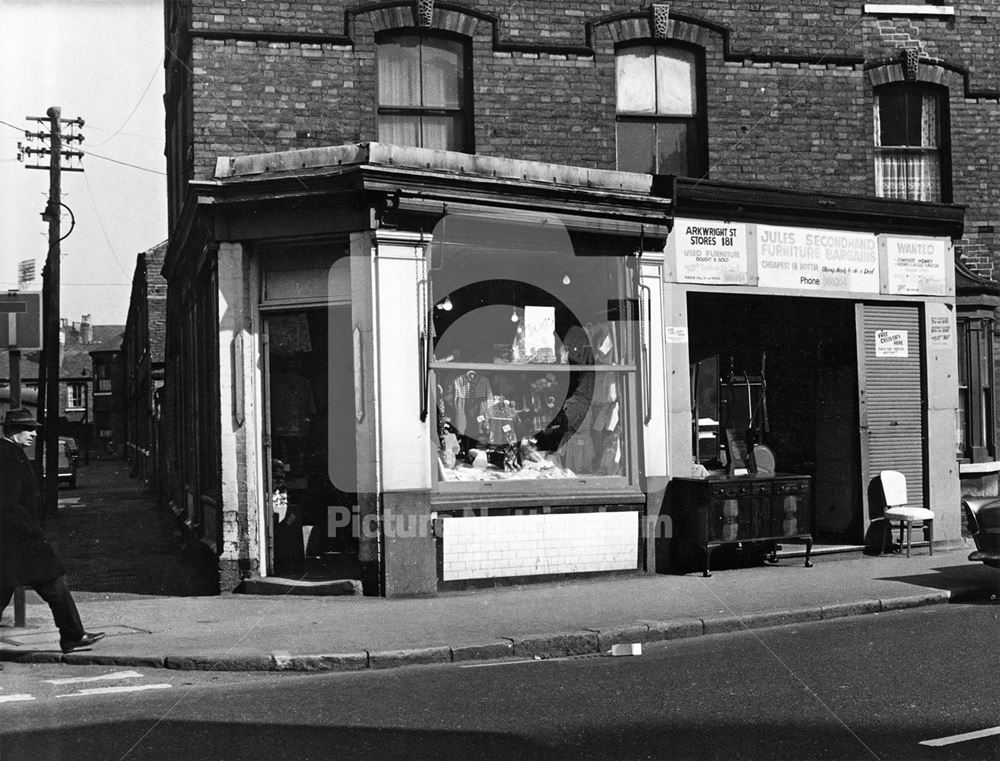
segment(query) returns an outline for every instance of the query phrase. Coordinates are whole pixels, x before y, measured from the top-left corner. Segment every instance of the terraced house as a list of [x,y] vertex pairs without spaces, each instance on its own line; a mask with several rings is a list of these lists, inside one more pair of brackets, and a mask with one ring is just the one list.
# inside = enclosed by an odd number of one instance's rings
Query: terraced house
[[167,498],[218,560],[224,590],[276,577],[344,581],[338,589],[390,596],[589,573],[691,571],[782,548],[782,555],[861,547],[881,530],[880,470],[897,470],[906,476],[909,502],[934,510],[933,543],[961,543],[960,494],[996,488],[995,322],[1000,118],[999,13],[991,3],[886,3],[855,0],[524,2],[172,0],[165,16],[170,237],[163,270],[168,286],[159,479]]

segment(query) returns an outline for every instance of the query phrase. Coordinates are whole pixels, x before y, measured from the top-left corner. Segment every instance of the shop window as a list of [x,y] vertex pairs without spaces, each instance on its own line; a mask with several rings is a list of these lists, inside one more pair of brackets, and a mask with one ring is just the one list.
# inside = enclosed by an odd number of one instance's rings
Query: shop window
[[948,200],[949,184],[947,161],[947,115],[944,108],[944,96],[939,89],[908,83],[896,83],[878,88],[875,93],[874,119],[876,195],[880,197],[924,201],[937,201]]
[[[436,455],[439,482],[448,489],[476,482],[511,482],[532,490],[543,488],[540,483],[627,485],[634,477],[634,464],[628,443],[635,387],[633,275],[624,258],[612,256],[585,256],[532,246],[531,235],[520,236],[527,246],[522,251],[509,244],[520,237],[514,232],[494,235],[499,246],[444,245],[432,257],[433,386],[439,447]],[[479,229],[488,237],[486,222]]]
[[995,459],[995,429],[993,395],[994,391],[994,323],[992,319],[959,315],[957,322],[959,367],[959,406],[956,430],[956,453],[959,459],[977,462]]
[[616,130],[618,170],[625,171],[699,177],[706,173],[703,92],[700,55],[693,49],[674,46],[642,44],[621,48],[616,56],[617,110]]
[[402,33],[381,38],[377,47],[378,87],[378,139],[385,143],[464,152],[473,152],[471,121],[471,75],[468,46],[465,42],[455,38],[434,36],[422,33]]

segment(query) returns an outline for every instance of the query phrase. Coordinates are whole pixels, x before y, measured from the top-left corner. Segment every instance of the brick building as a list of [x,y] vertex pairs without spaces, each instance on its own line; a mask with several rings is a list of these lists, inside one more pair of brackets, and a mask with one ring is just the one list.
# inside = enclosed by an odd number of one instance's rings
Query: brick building
[[[85,453],[93,441],[102,447],[101,436],[95,424],[95,379],[92,352],[106,350],[117,351],[121,341],[123,326],[113,325],[94,325],[87,314],[79,321],[61,320],[60,337],[59,423],[61,434],[71,436],[78,440]],[[22,400],[33,410],[37,405],[40,352],[25,352],[21,359]],[[0,415],[7,407],[9,396],[9,356],[0,352],[0,387],[5,393],[0,392]]]
[[159,398],[163,382],[164,350],[166,319],[166,282],[160,273],[168,245],[164,242],[137,255],[127,318],[122,344],[122,362],[125,369],[125,405],[127,418],[125,447],[127,460],[131,463],[133,476],[145,480],[154,491],[158,491],[159,458],[158,453]]
[[126,396],[125,367],[122,361],[121,340],[123,333],[119,332],[114,345],[96,348],[88,352],[92,368],[92,422],[94,441],[101,454],[120,458],[126,455]]
[[[164,267],[168,288],[164,468],[168,497],[219,556],[224,586],[292,564],[303,550],[282,549],[296,520],[330,540],[327,548],[357,556],[369,590],[387,594],[424,592],[469,579],[660,567],[658,548],[635,533],[635,518],[673,517],[668,484],[728,449],[721,430],[699,431],[688,376],[703,357],[720,356],[722,376],[761,389],[765,340],[803,347],[797,356],[770,363],[771,429],[758,431],[785,467],[810,477],[827,534],[856,545],[878,513],[866,488],[880,466],[905,470],[917,499],[942,510],[935,538],[957,542],[959,474],[965,460],[981,488],[996,459],[993,377],[997,170],[988,157],[1000,132],[996,10],[989,6],[844,2],[553,3],[309,2],[185,1],[166,4],[170,243]],[[449,315],[459,296],[507,308],[536,328],[554,320],[560,345],[536,347],[561,357],[572,315],[588,330],[600,311],[577,290],[561,302],[547,278],[595,285],[605,304],[641,304],[649,325],[630,307],[603,309],[618,348],[609,358],[623,421],[592,436],[582,498],[565,480],[539,498],[510,485],[451,484],[441,419],[455,425],[457,399],[471,399],[456,370],[488,374],[525,399],[547,382],[569,401],[582,382],[572,371],[513,381],[496,370],[519,345],[500,330],[491,352],[446,353],[441,335],[467,313]],[[558,513],[561,534],[580,541],[540,551],[544,565],[461,569],[462,550],[494,541],[503,518],[527,537],[543,525],[543,509]],[[502,297],[483,294],[447,253],[451,244],[477,262],[476,229],[491,234],[491,250],[508,251],[512,269],[492,273]],[[776,256],[799,239],[821,241],[841,272],[793,281],[779,276]],[[606,532],[621,531],[616,556],[583,566],[556,559]],[[535,238],[555,250],[603,253],[605,270],[576,258],[540,264]],[[732,258],[711,273],[682,266],[716,244],[733,247]],[[878,376],[887,348],[865,355],[877,335],[903,341],[895,360],[914,360]],[[904,376],[913,397],[895,407],[891,390],[868,408],[881,382]],[[429,530],[418,537],[394,535],[384,521],[393,509]],[[788,312],[779,327],[760,297],[776,297]],[[708,233],[679,248],[677,222]],[[856,281],[842,277],[862,255],[874,265]],[[535,290],[509,285],[537,266]],[[820,362],[831,372],[818,380],[802,370]],[[543,229],[552,221],[566,232],[550,241]],[[916,272],[910,245],[929,253]],[[497,457],[504,437],[479,443]],[[352,464],[350,479],[335,473],[343,457]],[[609,392],[603,370],[590,380]],[[413,393],[390,394],[390,379]],[[328,525],[345,513],[351,529]]]

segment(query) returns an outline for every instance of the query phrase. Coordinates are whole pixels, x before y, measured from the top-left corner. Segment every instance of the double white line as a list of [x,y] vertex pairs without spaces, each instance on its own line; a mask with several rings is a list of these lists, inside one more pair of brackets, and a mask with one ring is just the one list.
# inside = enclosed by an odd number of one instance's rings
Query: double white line
[[[161,683],[160,684],[128,685],[88,688],[79,690],[74,693],[62,694],[55,696],[61,698],[86,696],[106,694],[124,693],[171,688],[171,684]],[[143,678],[143,674],[136,671],[125,671],[90,677],[78,677],[44,680],[50,684],[59,685],[64,685],[113,680]]]

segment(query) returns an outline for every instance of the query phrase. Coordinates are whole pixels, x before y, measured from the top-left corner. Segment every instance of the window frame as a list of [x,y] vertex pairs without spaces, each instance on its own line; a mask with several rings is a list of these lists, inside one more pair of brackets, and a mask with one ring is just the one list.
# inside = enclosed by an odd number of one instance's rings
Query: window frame
[[[652,124],[654,128],[658,124],[693,124],[696,131],[695,147],[689,147],[687,157],[689,167],[687,176],[705,179],[709,176],[707,98],[707,82],[704,47],[676,40],[653,40],[645,39],[626,41],[615,46],[615,64],[617,73],[618,56],[638,48],[651,48],[655,57],[659,51],[682,50],[694,55],[694,83],[695,91],[694,114],[690,116],[654,113],[650,114],[634,113],[619,110],[619,97],[616,74],[615,124],[616,132],[616,167],[621,171],[620,146],[618,124]],[[669,174],[659,171],[658,157],[654,148],[654,174]],[[655,77],[656,68],[654,64],[654,91],[658,89]]]
[[[919,154],[923,155],[936,154],[938,158],[938,169],[940,177],[940,198],[927,200],[931,202],[952,203],[951,133],[949,92],[947,87],[920,81],[896,81],[877,86],[873,90],[873,152],[876,167],[883,156]],[[910,97],[915,96],[934,95],[937,112],[937,147],[931,147],[913,145],[898,145],[882,146],[880,97],[893,92],[901,92]],[[875,193],[877,197],[888,197],[881,194],[882,188],[876,182]],[[905,200],[925,200],[915,198],[908,187]]]
[[90,384],[88,381],[72,381],[67,384],[66,406],[67,410],[87,409],[87,390]]
[[[463,139],[457,148],[432,148],[439,150],[452,150],[463,153],[475,153],[474,114],[472,51],[471,39],[463,35],[437,30],[429,30],[418,27],[405,27],[380,32],[375,35],[376,93],[376,137],[380,140],[380,119],[385,116],[415,117],[419,120],[417,133],[423,143],[422,116],[441,116],[456,117],[462,129]],[[424,40],[435,39],[458,43],[462,53],[462,85],[459,92],[460,107],[456,109],[418,106],[383,106],[378,73],[380,62],[379,47],[403,38],[417,38],[419,47],[423,46]],[[421,144],[414,147],[428,147]]]
[[998,327],[992,313],[958,313],[956,322],[958,341],[958,392],[959,400],[956,439],[956,455],[959,460],[965,462],[979,462],[995,460],[997,453],[997,432],[994,397],[995,393],[996,344]]
[[[437,358],[436,353],[447,329],[433,328],[435,338],[428,367],[431,415],[440,414],[443,398],[437,386],[452,380],[455,374],[473,370],[483,374],[525,376],[533,380],[551,373],[570,380],[571,374],[588,375],[596,381],[598,374],[608,374],[617,379],[622,467],[618,474],[578,473],[574,476],[546,479],[505,478],[474,480],[451,480],[443,478],[439,468],[439,437],[433,437],[428,455],[432,466],[431,500],[437,509],[486,508],[502,510],[520,505],[537,505],[540,498],[548,505],[609,504],[629,504],[641,502],[640,477],[639,406],[638,323],[620,316],[616,342],[621,353],[612,363],[594,362],[578,366],[559,361],[552,363],[522,363],[503,361],[464,361],[459,358]],[[609,269],[612,294],[623,303],[638,300],[639,290],[635,260],[609,252],[607,258],[615,260]],[[510,259],[513,252],[500,245],[480,246],[474,242],[456,240],[454,244],[462,260],[477,256],[502,271],[509,270],[512,283],[517,277],[517,264]],[[443,300],[458,292],[452,289],[443,249],[431,271],[432,304],[429,317],[432,324],[437,309],[459,309],[457,304],[441,308]],[[512,293],[494,301],[505,312],[522,310],[521,295]],[[540,248],[532,254],[547,258],[559,253]],[[484,274],[483,279],[459,280],[467,285],[493,280]],[[576,281],[577,270],[563,268]],[[569,264],[553,258],[547,264]],[[525,292],[529,294],[534,284],[528,283]],[[484,340],[484,349],[494,345]]]

